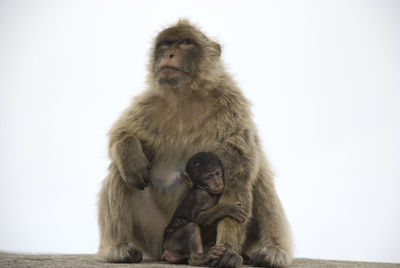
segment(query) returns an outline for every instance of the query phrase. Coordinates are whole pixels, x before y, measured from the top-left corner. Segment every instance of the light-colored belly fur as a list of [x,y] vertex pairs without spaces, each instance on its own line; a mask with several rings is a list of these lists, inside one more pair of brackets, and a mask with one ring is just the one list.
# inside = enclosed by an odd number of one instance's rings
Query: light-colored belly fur
[[182,200],[187,192],[188,188],[184,182],[180,178],[180,172],[183,168],[182,165],[169,165],[164,162],[158,162],[153,165],[151,172],[151,182],[148,188],[144,190],[136,190],[132,196],[133,210],[135,210],[134,221],[135,235],[140,228],[140,234],[134,239],[134,243],[138,245],[144,245],[140,248],[147,255],[152,258],[157,259],[161,258],[161,246],[164,230],[168,224],[176,208]]

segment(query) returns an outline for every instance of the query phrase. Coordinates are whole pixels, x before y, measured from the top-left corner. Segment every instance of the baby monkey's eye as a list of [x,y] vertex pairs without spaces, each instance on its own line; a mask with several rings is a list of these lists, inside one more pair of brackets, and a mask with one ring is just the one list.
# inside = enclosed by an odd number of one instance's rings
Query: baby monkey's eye
[[205,181],[207,181],[213,178],[213,174],[208,174],[204,176],[202,176],[202,180]]

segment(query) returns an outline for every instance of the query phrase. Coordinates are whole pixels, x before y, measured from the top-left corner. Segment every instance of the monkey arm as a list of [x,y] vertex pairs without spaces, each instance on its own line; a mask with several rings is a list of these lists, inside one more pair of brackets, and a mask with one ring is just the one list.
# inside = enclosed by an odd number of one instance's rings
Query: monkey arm
[[[253,202],[252,189],[252,185],[257,173],[257,155],[255,141],[247,135],[233,135],[224,139],[226,141],[216,153],[221,160],[224,166],[225,188],[219,202],[224,203],[231,203],[238,201],[243,205],[249,219],[251,216]],[[227,250],[223,257],[219,260],[215,260],[212,265],[219,267],[236,267],[240,266],[242,262],[242,258],[239,254],[246,239],[246,227],[248,221],[242,222],[237,221],[230,217],[225,217],[218,222],[217,233],[217,239],[216,243],[225,245]]]
[[222,205],[218,204],[210,208],[199,212],[196,217],[195,216],[194,222],[200,225],[210,225],[219,219],[224,217],[227,216],[226,213],[223,212],[226,210],[222,209]]
[[127,136],[117,141],[111,146],[111,157],[117,166],[121,176],[128,185],[141,189],[144,189],[144,187],[148,186],[149,180],[149,162],[146,156],[143,151],[142,146],[138,138],[131,136]]
[[246,214],[245,209],[239,202],[234,202],[236,203],[228,204],[226,203],[218,204],[208,209],[199,212],[194,219],[194,222],[200,225],[204,225],[208,226],[221,219],[225,217],[231,217],[236,220],[240,222],[244,222],[246,218]]
[[235,200],[239,200],[244,205],[243,209],[246,216],[244,221],[238,221],[231,217],[225,217],[221,218],[218,224],[217,233],[217,243],[221,243],[225,245],[228,249],[231,249],[237,252],[241,252],[242,246],[244,242],[246,234],[246,227],[247,219],[251,217],[251,213],[252,205],[251,200],[252,198],[250,189],[240,187],[240,189],[232,187],[233,188],[225,188],[227,189],[224,194],[221,198],[221,202],[232,202]]
[[[240,255],[246,238],[246,232],[247,220],[244,222],[240,222],[230,217],[224,217],[218,222],[216,244],[223,244],[227,249],[223,256],[219,259],[213,260],[210,266],[217,267],[228,267],[232,268],[241,266],[243,259]],[[245,207],[247,218],[251,218],[252,203],[251,186],[250,182],[245,181],[244,177],[250,174],[246,172],[245,174],[236,170],[236,172],[229,172],[229,176],[232,176],[230,183],[227,184],[224,190],[223,196],[221,196],[220,202],[232,202],[235,200],[239,200]]]

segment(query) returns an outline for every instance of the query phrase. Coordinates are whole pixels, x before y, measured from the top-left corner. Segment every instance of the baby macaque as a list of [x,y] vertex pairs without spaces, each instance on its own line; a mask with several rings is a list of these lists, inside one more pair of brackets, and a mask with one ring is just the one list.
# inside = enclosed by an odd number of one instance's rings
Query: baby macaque
[[225,253],[226,249],[223,244],[215,245],[216,239],[217,224],[219,220],[225,217],[230,217],[240,222],[244,222],[247,217],[245,208],[240,202],[228,203],[218,203],[219,198],[223,191],[224,187],[223,168],[221,162],[215,155],[205,152],[195,154],[188,162],[183,173],[181,172],[182,179],[189,185],[190,189],[187,195],[178,207],[164,233],[163,248],[163,259],[173,263],[179,263],[187,261],[191,265],[206,265],[211,261],[219,258]]

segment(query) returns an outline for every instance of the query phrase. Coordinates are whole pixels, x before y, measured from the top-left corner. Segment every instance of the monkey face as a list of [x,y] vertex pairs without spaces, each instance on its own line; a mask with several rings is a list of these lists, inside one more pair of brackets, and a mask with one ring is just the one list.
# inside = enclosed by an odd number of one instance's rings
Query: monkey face
[[215,169],[214,167],[214,170],[208,172],[204,172],[197,181],[199,186],[204,189],[211,194],[222,194],[224,188],[223,173],[221,169],[219,168]]
[[155,56],[155,63],[154,70],[157,83],[162,86],[164,85],[175,86],[182,84],[188,83],[194,79],[197,69],[201,52],[200,46],[196,41],[196,37],[191,34],[185,27],[181,28],[176,28],[168,29],[160,34],[156,45]]
[[180,20],[178,24],[162,31],[157,37],[152,51],[152,55],[149,66],[151,76],[151,80],[157,83],[160,89],[192,89],[196,88],[197,83],[205,79],[208,80],[219,79],[215,75],[218,71],[219,66],[218,62],[221,54],[221,48],[219,44],[209,39],[200,31],[185,20]]
[[221,194],[223,190],[224,186],[223,175],[223,170],[222,165],[220,161],[217,156],[209,152],[199,152],[190,158],[185,168],[186,172],[184,172],[186,179],[185,181],[190,181],[193,183],[191,186],[195,185],[211,194]]

